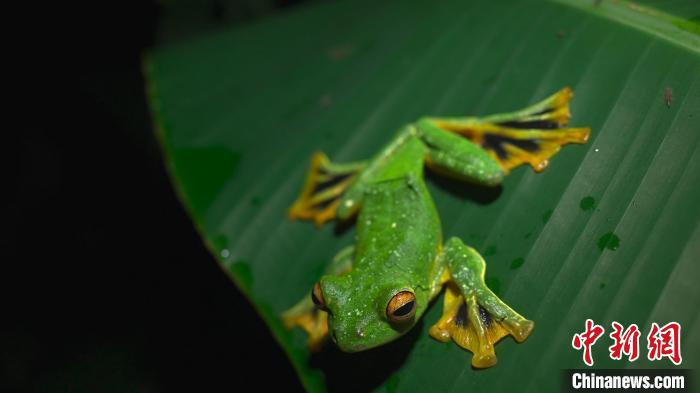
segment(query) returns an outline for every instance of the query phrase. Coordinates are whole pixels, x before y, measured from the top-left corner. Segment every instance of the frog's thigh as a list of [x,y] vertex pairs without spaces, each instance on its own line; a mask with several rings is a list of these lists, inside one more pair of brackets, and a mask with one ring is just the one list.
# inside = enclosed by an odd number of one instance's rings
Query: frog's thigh
[[332,275],[340,275],[350,271],[354,257],[355,245],[350,245],[340,250],[334,257],[331,262],[325,270],[325,274]]
[[458,238],[452,238],[446,243],[443,251],[451,279],[446,288],[443,316],[430,330],[431,336],[446,343],[450,338],[463,348],[473,351],[472,366],[480,368],[494,366],[497,360],[495,353],[494,346],[500,339],[510,334],[519,342],[524,341],[532,331],[534,324],[517,313],[496,296],[484,283],[485,263],[482,257],[473,249],[465,245]]
[[[282,315],[282,321],[286,328],[290,329],[296,326],[301,327],[308,335],[307,346],[312,350],[319,350],[328,334],[327,312],[318,309],[313,303],[310,294],[307,294],[294,306],[286,311]],[[339,251],[336,255],[326,269],[324,274],[335,275],[339,275],[345,273],[351,269],[354,256],[354,246],[349,246]]]

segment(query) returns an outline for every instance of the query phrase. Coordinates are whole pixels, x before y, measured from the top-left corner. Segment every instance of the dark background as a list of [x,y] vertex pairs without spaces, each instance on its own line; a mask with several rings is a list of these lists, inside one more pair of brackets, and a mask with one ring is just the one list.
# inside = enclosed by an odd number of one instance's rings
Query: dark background
[[207,252],[173,190],[163,166],[144,95],[141,57],[149,48],[240,23],[251,23],[267,14],[283,12],[300,1],[247,1],[157,2],[138,1],[72,5],[28,3],[4,16],[20,24],[3,56],[10,67],[6,89],[8,127],[4,129],[3,157],[8,159],[2,188],[8,201],[1,206],[3,220],[1,293],[3,308],[0,331],[0,390],[4,392],[125,392],[302,390],[292,367],[256,313]]

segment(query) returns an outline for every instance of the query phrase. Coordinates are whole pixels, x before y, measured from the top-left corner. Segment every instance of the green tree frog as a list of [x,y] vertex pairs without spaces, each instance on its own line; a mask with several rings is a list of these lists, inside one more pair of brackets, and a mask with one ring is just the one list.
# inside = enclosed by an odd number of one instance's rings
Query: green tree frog
[[538,173],[546,169],[550,158],[568,143],[586,143],[590,133],[590,128],[566,128],[570,115],[568,103],[573,94],[568,86],[540,102],[519,111],[482,117],[426,117],[400,128],[394,138],[371,160],[341,164],[331,162],[323,153],[315,153],[301,194],[288,211],[291,218],[314,220],[318,226],[329,220],[357,218],[355,244],[340,251],[329,264],[325,273],[313,287],[311,293],[283,314],[282,319],[287,327],[299,326],[307,332],[309,348],[317,349],[328,335],[341,350],[348,352],[364,351],[396,339],[408,331],[425,312],[431,301],[445,289],[443,316],[430,328],[429,335],[442,342],[452,341],[473,353],[471,364],[477,368],[492,367],[497,361],[494,344],[509,334],[518,342],[524,341],[532,332],[534,323],[517,313],[489,289],[484,280],[485,262],[479,253],[455,237],[443,242],[440,220],[424,179],[424,166],[440,174],[485,186],[498,186],[511,168],[527,163]]

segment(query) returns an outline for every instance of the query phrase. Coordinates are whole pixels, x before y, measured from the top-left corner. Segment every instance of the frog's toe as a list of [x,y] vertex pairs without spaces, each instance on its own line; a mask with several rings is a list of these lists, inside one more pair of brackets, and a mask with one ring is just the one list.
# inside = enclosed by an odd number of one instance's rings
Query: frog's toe
[[512,335],[517,342],[522,342],[526,340],[534,329],[534,322],[530,320],[524,320],[520,321],[513,321],[507,324],[507,328],[508,332]]
[[365,164],[361,162],[346,164],[333,164],[324,153],[318,152],[312,156],[311,163],[301,194],[289,209],[288,214],[291,219],[313,220],[318,227],[326,222],[335,219],[342,197],[359,172],[364,168]]
[[315,308],[303,313],[293,313],[295,312],[285,313],[282,317],[283,325],[288,329],[292,329],[295,325],[300,327],[308,334],[307,347],[314,352],[320,350],[324,343],[328,333],[328,314],[325,312]]
[[482,354],[475,354],[472,359],[472,366],[476,368],[488,368],[496,365],[497,361],[497,357],[496,357],[495,353],[484,353]]
[[430,335],[439,341],[444,342],[451,340],[461,347],[473,353],[471,364],[476,368],[485,368],[494,366],[497,362],[497,357],[495,351],[495,344],[510,333],[519,342],[525,340],[532,330],[534,324],[530,321],[524,319],[515,323],[497,319],[483,307],[479,305],[475,295],[463,296],[454,285],[448,285],[445,295],[444,311],[441,318],[430,330]]

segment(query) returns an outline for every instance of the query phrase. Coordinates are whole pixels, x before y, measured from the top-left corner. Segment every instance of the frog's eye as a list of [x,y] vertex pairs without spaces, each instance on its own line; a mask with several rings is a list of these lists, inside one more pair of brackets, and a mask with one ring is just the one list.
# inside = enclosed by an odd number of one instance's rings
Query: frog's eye
[[416,301],[414,293],[407,291],[401,291],[392,297],[387,306],[386,313],[390,321],[398,323],[412,319],[414,317],[416,310]]
[[316,282],[311,292],[311,297],[313,302],[318,308],[322,310],[327,311],[322,291],[319,282]]

